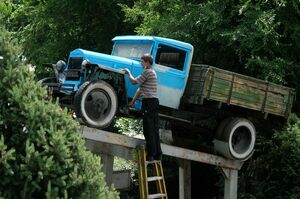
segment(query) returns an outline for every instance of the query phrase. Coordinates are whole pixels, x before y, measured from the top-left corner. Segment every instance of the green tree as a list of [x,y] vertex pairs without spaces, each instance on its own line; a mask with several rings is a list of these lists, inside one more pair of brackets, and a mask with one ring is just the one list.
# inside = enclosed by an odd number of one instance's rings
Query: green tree
[[265,138],[260,136],[259,144],[256,153],[252,159],[248,160],[242,169],[242,172],[239,181],[239,189],[241,193],[239,198],[263,198],[286,199],[295,199],[300,197],[300,122],[299,118],[295,118],[293,122],[284,130],[280,132],[276,132],[271,139],[266,140]]
[[84,142],[78,131],[78,126],[67,113],[67,111],[62,109],[56,104],[54,104],[47,100],[46,90],[39,85],[34,80],[34,74],[30,70],[30,66],[26,65],[18,60],[16,46],[11,44],[9,34],[2,28],[0,28],[0,54],[4,59],[0,60],[0,161],[0,196],[8,199],[19,198],[92,198],[119,198],[118,193],[106,186],[104,179],[104,175],[100,170],[101,166],[98,158],[85,149]]
[[14,3],[7,3],[11,1],[5,1],[0,4],[0,11],[4,10],[6,14],[5,17],[6,27],[11,31],[15,32],[15,36],[20,40],[24,50],[23,54],[34,64],[40,66],[36,68],[37,75],[45,72],[45,68],[41,67],[41,63],[51,63],[55,62],[59,59],[66,59],[70,51],[76,48],[83,48],[105,53],[109,53],[112,45],[111,40],[115,35],[132,33],[132,27],[122,23],[124,15],[119,4],[121,2],[130,5],[133,0],[128,0],[124,1],[118,0],[88,0],[84,1],[76,0],[59,1],[51,0],[44,1],[28,0],[19,0]]

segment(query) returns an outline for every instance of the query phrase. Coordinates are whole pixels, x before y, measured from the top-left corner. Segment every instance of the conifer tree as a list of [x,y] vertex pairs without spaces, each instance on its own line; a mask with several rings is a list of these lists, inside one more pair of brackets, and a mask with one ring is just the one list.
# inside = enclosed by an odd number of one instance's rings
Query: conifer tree
[[20,199],[35,198],[82,198],[86,199],[105,198],[119,198],[118,194],[114,189],[110,189],[106,184],[104,180],[104,175],[100,170],[101,167],[99,158],[87,151],[84,146],[84,142],[80,136],[77,125],[67,113],[67,111],[61,109],[58,104],[54,104],[47,99],[45,89],[34,81],[34,75],[29,66],[24,64],[17,57],[17,47],[10,42],[9,35],[4,29],[0,27],[0,121],[0,198],[12,199],[16,198]]

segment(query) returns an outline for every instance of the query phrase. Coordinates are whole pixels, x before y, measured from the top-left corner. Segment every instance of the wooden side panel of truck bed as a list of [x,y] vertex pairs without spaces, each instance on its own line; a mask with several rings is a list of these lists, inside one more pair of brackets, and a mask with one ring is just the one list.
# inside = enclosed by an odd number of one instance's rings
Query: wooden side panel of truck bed
[[184,102],[196,104],[202,104],[205,99],[242,107],[253,110],[260,111],[263,113],[268,113],[280,116],[287,117],[290,113],[295,94],[294,89],[268,82],[262,80],[239,74],[206,65],[192,65],[190,71],[189,77],[183,98]]

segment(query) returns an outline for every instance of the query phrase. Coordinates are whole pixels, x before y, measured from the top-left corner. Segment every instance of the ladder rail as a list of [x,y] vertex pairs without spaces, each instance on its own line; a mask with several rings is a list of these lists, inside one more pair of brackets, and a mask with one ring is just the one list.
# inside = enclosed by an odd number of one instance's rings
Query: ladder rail
[[[146,159],[145,152],[144,154],[143,150],[138,149],[138,170],[139,182],[139,186],[140,198],[143,199],[147,199],[148,187],[148,183],[146,181],[147,177],[146,166],[146,162],[145,164]],[[146,175],[146,176],[144,175],[145,173]]]
[[164,175],[163,170],[162,163],[163,162],[159,161],[159,166],[158,164],[159,169],[160,173],[159,171],[159,176],[161,176],[163,180],[163,183],[162,181],[158,181],[160,184],[160,190],[162,193],[166,193],[167,195],[166,184],[165,186]]
[[[162,164],[161,161],[162,160],[146,161],[146,156],[145,147],[142,145],[137,148],[138,160],[138,166],[139,184],[140,198],[143,199],[160,198],[164,199],[168,199],[165,183]],[[158,192],[159,193],[149,194],[149,190],[148,183],[150,182],[155,182],[156,188]],[[153,175],[155,176],[148,177],[148,173],[147,168],[151,164],[153,169]]]
[[[161,164],[158,165],[156,164],[153,165],[154,169],[154,173],[156,176],[163,177],[161,173],[162,173],[160,169],[160,166]],[[160,193],[163,193],[164,190],[163,189],[162,181],[160,180],[159,179],[156,183],[156,186]]]

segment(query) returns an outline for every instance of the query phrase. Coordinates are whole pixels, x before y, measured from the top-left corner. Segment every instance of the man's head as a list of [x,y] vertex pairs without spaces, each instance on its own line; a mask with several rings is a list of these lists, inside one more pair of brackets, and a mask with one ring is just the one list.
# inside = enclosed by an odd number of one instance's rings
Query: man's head
[[149,54],[144,54],[141,58],[142,62],[142,66],[145,67],[151,67],[153,63],[153,59],[151,55]]

